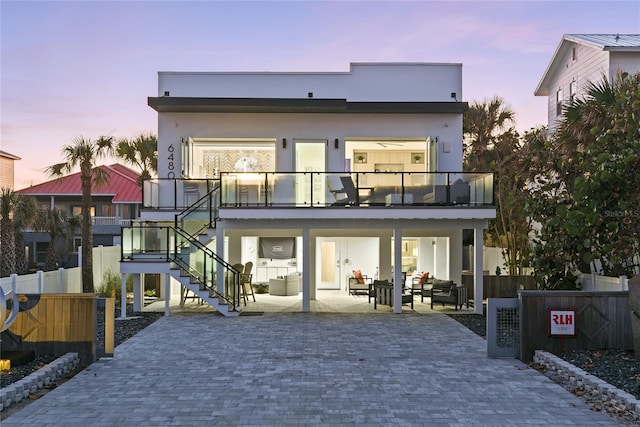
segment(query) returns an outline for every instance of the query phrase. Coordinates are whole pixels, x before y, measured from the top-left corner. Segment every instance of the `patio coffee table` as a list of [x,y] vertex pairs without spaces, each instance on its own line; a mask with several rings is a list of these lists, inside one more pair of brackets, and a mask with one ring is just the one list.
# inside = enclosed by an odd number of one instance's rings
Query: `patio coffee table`
[[254,291],[257,294],[263,294],[268,293],[269,286],[268,282],[256,282],[252,284]]

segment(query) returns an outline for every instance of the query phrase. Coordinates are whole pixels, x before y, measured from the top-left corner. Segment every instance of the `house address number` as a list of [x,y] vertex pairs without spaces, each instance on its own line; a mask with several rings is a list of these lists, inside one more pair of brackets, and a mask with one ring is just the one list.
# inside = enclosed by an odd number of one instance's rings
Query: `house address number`
[[167,178],[171,179],[175,179],[175,175],[174,168],[175,170],[174,155],[174,148],[173,144],[170,144],[167,149],[168,153],[167,159],[168,161],[168,169],[169,171],[167,175]]

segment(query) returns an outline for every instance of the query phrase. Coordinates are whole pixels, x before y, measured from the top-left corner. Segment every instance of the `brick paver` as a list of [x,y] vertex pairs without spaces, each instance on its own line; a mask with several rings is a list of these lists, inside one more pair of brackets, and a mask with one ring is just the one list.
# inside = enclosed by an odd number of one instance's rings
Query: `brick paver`
[[73,378],[2,422],[2,426],[196,426],[209,425],[276,426],[301,425],[336,426],[358,424],[371,426],[562,425],[618,425],[604,414],[591,411],[586,404],[535,370],[515,359],[487,359],[484,340],[444,314],[405,313],[401,314],[269,313],[263,315],[225,318],[204,312],[177,314],[161,319],[115,349],[115,357],[98,361]]

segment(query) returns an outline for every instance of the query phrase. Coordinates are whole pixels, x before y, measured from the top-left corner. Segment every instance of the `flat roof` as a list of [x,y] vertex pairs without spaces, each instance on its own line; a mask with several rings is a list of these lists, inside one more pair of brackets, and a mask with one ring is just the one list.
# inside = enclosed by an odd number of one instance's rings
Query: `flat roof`
[[468,102],[350,102],[345,99],[293,98],[215,98],[173,97],[167,96],[165,97],[148,97],[148,105],[158,112],[196,112],[219,113],[341,113],[410,114],[433,113],[464,113],[468,108]]

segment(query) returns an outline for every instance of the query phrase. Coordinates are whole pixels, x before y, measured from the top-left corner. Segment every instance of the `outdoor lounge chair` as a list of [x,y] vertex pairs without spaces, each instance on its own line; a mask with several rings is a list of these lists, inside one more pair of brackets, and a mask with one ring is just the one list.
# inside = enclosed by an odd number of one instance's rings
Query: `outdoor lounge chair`
[[360,294],[365,294],[371,297],[372,283],[372,278],[362,274],[360,270],[353,270],[353,274],[348,280],[348,293],[353,295]]
[[340,176],[340,187],[337,186],[335,181],[331,179],[333,177],[328,177],[327,182],[330,191],[334,196],[336,200],[332,205],[342,205],[347,206],[354,205],[358,205],[362,203],[367,203],[373,192],[373,188],[369,187],[356,187],[351,177],[349,176]]

